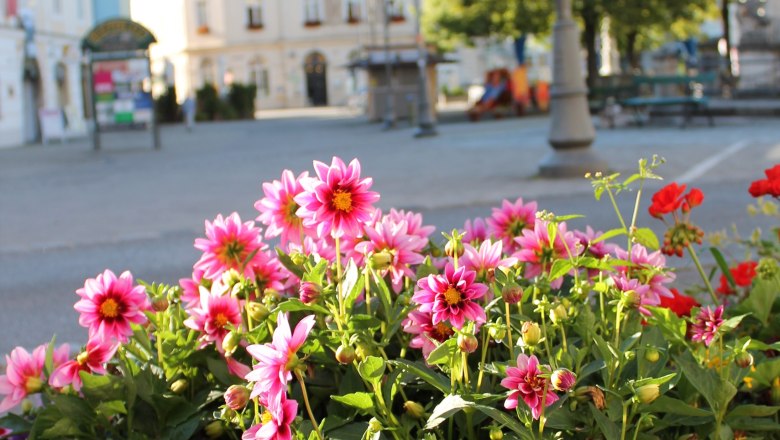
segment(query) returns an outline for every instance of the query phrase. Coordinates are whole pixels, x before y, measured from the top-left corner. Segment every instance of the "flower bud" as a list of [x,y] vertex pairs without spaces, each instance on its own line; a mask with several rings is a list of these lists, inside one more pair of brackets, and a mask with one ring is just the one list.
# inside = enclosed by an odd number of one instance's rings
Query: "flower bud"
[[550,319],[553,324],[558,324],[564,321],[568,318],[568,314],[566,309],[563,304],[558,304],[557,306],[551,309],[549,315],[550,315]]
[[504,301],[508,304],[514,304],[518,303],[522,299],[523,293],[523,289],[518,285],[513,283],[509,283],[502,288],[502,297]]
[[460,240],[450,239],[446,244],[444,250],[446,255],[452,258],[456,255],[460,257],[464,254],[465,248]]
[[554,371],[552,374],[550,379],[554,389],[562,392],[566,392],[573,387],[576,382],[576,375],[568,369],[561,368]]
[[528,321],[523,323],[521,331],[524,344],[531,347],[536,346],[540,342],[541,336],[541,331],[539,325],[534,322]]
[[163,296],[160,296],[152,302],[152,309],[157,312],[162,312],[166,311],[169,305],[168,299]]
[[343,365],[351,364],[355,360],[356,356],[355,349],[350,345],[345,345],[343,344],[338,347],[335,354],[335,357],[338,362]]
[[502,440],[504,436],[502,431],[499,427],[495,426],[491,427],[491,428],[489,432],[489,436],[490,440]]
[[637,308],[641,303],[641,296],[634,290],[629,290],[623,292],[621,299],[622,304],[625,308],[632,309]]
[[658,384],[648,384],[637,388],[635,395],[637,400],[641,403],[646,404],[650,404],[660,396],[660,388]]
[[307,281],[303,281],[300,283],[299,294],[299,298],[303,303],[308,305],[313,303],[317,301],[321,294],[322,290],[321,286],[316,283]]
[[291,254],[290,253],[290,258],[294,265],[300,266],[302,265],[306,262],[306,258],[307,259],[305,255],[299,252],[295,252]]
[[232,354],[238,346],[242,339],[241,335],[233,331],[229,331],[226,335],[223,340],[221,345],[226,354]]
[[266,318],[270,312],[267,307],[262,304],[255,302],[248,302],[246,305],[247,312],[253,321],[259,322]]
[[462,352],[468,353],[472,353],[476,350],[478,346],[478,342],[477,338],[473,335],[469,334],[459,334],[457,340],[457,344],[459,348]]
[[250,392],[245,386],[241,385],[231,385],[227,390],[224,395],[225,400],[227,407],[235,411],[238,411],[244,408],[249,400]]
[[424,417],[425,411],[424,407],[420,404],[414,401],[406,401],[404,404],[404,408],[408,415],[414,419],[420,419]]
[[372,417],[369,422],[368,425],[368,431],[371,433],[376,433],[381,431],[383,427],[380,421],[374,417]]
[[373,254],[369,257],[369,261],[370,267],[376,270],[383,270],[388,268],[392,263],[393,259],[393,255],[387,250],[383,250]]
[[207,425],[205,428],[205,433],[209,438],[214,439],[221,437],[224,432],[224,426],[221,420],[215,420]]
[[495,340],[502,340],[505,338],[506,334],[506,330],[505,326],[501,325],[494,325],[490,327],[489,328],[488,332],[490,337],[491,338]]
[[222,273],[222,281],[225,286],[232,286],[239,283],[241,280],[241,274],[234,269],[231,269]]
[[33,411],[34,407],[33,403],[32,401],[28,399],[24,399],[22,402],[21,407],[23,414],[29,414]]
[[748,352],[744,351],[737,354],[735,358],[735,362],[739,367],[743,368],[747,368],[753,365],[754,360],[752,355]]
[[187,380],[182,378],[177,380],[171,384],[170,389],[174,394],[180,394],[184,393],[187,389],[189,384]]
[[645,352],[644,356],[645,360],[651,363],[653,363],[657,362],[660,358],[660,354],[657,349],[652,348],[648,348]]

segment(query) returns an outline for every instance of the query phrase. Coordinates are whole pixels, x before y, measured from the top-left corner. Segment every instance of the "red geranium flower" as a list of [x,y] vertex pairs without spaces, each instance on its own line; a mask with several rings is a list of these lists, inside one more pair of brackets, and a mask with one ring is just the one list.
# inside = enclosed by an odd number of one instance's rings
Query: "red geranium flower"
[[678,209],[684,201],[682,196],[686,188],[685,184],[679,185],[675,182],[672,182],[655,193],[652,197],[652,203],[648,210],[653,217],[661,218],[665,214],[671,213]]
[[[748,287],[752,285],[753,278],[756,276],[756,272],[757,262],[749,261],[745,261],[730,269],[731,274],[737,287]],[[732,295],[737,293],[729,284],[726,275],[722,273],[720,280],[720,285],[717,290],[720,293],[726,295]]]
[[776,164],[776,165],[765,170],[766,179],[760,179],[752,182],[749,188],[749,193],[754,197],[759,197],[765,195],[770,195],[774,197],[780,197],[780,164]]
[[692,308],[700,306],[700,305],[695,298],[682,294],[677,289],[673,288],[670,290],[674,297],[671,298],[663,296],[660,297],[660,306],[670,309],[672,311],[680,317],[686,316],[690,316]]
[[703,192],[697,188],[692,188],[690,192],[686,195],[682,207],[683,212],[687,212],[691,209],[699,205],[703,202],[704,196]]

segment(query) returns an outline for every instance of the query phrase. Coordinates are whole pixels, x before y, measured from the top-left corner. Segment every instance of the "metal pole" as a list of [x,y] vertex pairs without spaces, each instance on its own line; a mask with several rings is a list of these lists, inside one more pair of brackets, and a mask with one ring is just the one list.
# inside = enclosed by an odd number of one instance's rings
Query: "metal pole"
[[92,115],[91,137],[94,151],[100,150],[100,140],[99,127],[96,109],[96,99],[94,87],[94,81],[93,60],[91,55],[91,51],[87,51],[88,67],[88,92],[90,103],[90,107]]
[[420,0],[415,0],[416,22],[416,27],[415,31],[418,50],[419,83],[418,94],[418,126],[414,134],[415,138],[435,136],[438,134],[435,128],[434,121],[431,113],[431,109],[428,92],[428,54],[421,28],[422,8]]
[[390,17],[390,5],[389,0],[382,0],[384,9],[384,41],[385,75],[387,80],[386,91],[386,102],[383,129],[388,130],[395,127],[394,94],[392,76],[392,68],[390,50],[390,35],[389,31]]
[[587,102],[587,91],[581,67],[579,31],[571,13],[571,0],[556,0],[557,13],[553,33],[553,83],[551,89],[551,122],[548,140],[553,150],[540,164],[540,175],[544,177],[582,177],[586,172],[607,171],[607,164],[593,152],[590,146],[596,136],[591,119]]

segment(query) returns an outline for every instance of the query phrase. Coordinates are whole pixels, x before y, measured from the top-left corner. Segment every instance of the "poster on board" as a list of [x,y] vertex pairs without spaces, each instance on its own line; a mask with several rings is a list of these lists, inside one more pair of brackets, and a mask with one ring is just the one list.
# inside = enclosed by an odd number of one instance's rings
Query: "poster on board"
[[146,128],[147,124],[151,123],[153,115],[153,101],[150,93],[144,90],[144,82],[148,81],[149,71],[149,60],[142,58],[105,61],[94,61],[93,66],[93,86],[95,97],[96,120],[101,129],[122,128]]

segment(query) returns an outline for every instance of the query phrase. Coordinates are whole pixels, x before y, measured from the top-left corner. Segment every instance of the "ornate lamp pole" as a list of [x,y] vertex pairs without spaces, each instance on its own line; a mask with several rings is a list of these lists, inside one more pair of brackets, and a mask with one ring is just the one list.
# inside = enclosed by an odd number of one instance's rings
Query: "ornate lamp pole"
[[384,14],[383,15],[384,21],[383,25],[384,41],[385,75],[387,80],[386,91],[387,92],[386,99],[383,129],[388,130],[395,127],[394,94],[392,76],[392,64],[390,49],[390,36],[389,27],[391,19],[390,0],[379,0],[382,2]]
[[553,83],[551,89],[551,125],[548,140],[554,150],[540,162],[540,175],[544,177],[582,177],[586,172],[606,171],[608,167],[605,161],[599,158],[590,147],[595,137],[595,133],[592,123],[587,102],[587,90],[582,73],[580,58],[579,32],[571,11],[571,0],[556,0],[557,16],[553,34]]
[[420,0],[415,0],[416,21],[415,26],[416,40],[418,48],[419,83],[418,94],[418,126],[414,133],[415,138],[435,136],[438,134],[431,114],[431,107],[429,102],[428,87],[428,74],[427,76],[428,54],[421,28],[422,8]]

